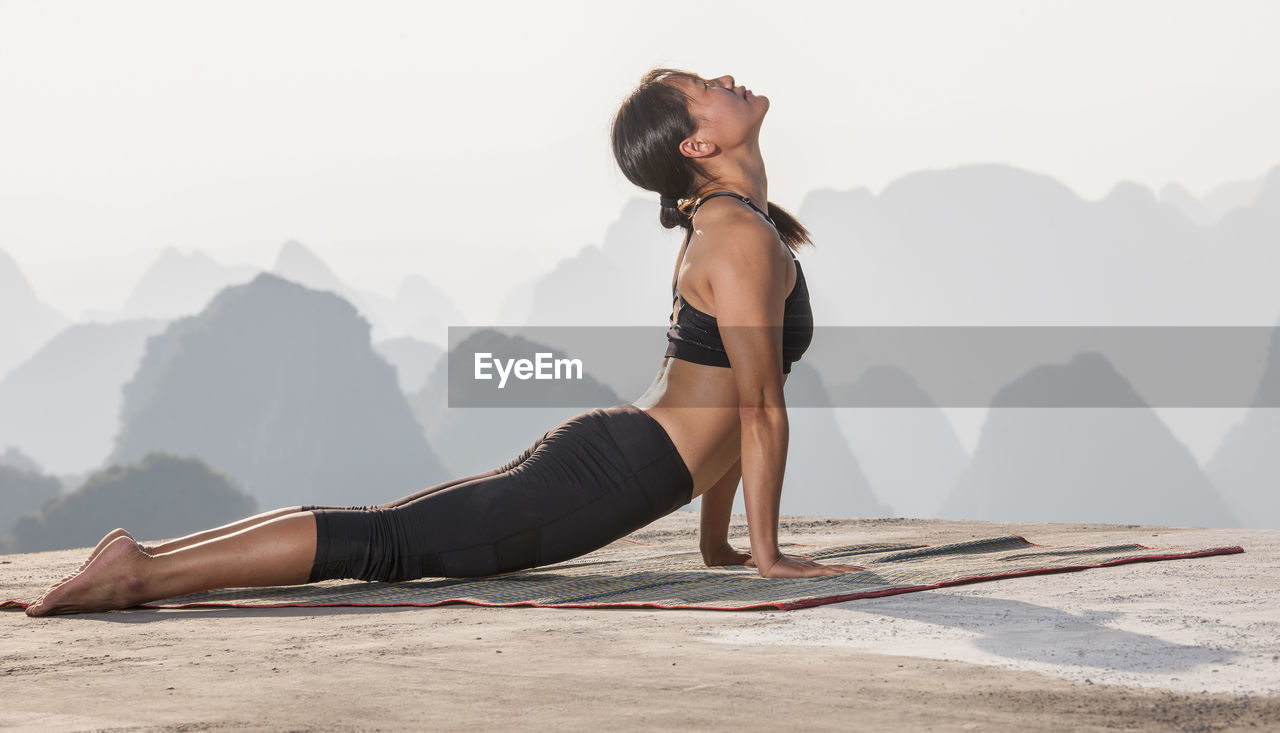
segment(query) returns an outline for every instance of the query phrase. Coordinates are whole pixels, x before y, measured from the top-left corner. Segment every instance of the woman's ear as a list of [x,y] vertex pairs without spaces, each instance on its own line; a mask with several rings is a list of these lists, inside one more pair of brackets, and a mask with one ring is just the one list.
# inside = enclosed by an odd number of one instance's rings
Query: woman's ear
[[695,158],[708,157],[718,151],[718,146],[711,142],[695,136],[690,136],[680,143],[679,150],[684,157]]

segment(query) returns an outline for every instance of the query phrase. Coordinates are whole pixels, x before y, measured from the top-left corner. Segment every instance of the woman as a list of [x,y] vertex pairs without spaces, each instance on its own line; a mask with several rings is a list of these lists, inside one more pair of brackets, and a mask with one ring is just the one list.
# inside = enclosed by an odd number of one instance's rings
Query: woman
[[[50,588],[26,609],[32,616],[108,610],[211,588],[302,584],[332,578],[396,581],[429,576],[473,577],[555,563],[592,551],[702,496],[700,548],[706,565],[752,565],[764,577],[804,577],[860,570],[857,566],[823,564],[780,553],[777,542],[778,509],[790,434],[782,391],[791,362],[799,359],[812,337],[812,317],[799,263],[790,250],[809,240],[807,231],[784,210],[767,203],[765,169],[757,138],[770,102],[724,76],[710,80],[671,68],[651,70],[619,110],[613,125],[613,152],[626,177],[637,185],[660,195],[662,225],[687,229],[673,284],[673,310],[667,355],[650,389],[636,403],[589,411],[554,427],[508,465],[430,488],[390,504],[373,507],[290,507],[144,549],[123,529],[107,534],[76,573]],[[730,510],[739,480],[744,486],[751,552],[736,551],[726,539]]]

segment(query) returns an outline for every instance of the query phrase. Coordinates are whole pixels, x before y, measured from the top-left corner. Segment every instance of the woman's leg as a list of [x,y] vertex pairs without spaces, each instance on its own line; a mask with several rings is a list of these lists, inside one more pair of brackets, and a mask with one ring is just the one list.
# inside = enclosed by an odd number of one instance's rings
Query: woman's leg
[[132,538],[124,536],[114,538],[84,568],[51,588],[27,608],[28,615],[39,616],[61,613],[91,612],[130,607],[147,601],[216,588],[302,584],[307,582],[314,561],[316,545],[315,518],[310,512],[300,512],[280,517],[231,534],[153,557],[144,552]]
[[[228,524],[155,544],[138,545],[145,552],[152,555],[168,553],[210,540],[219,538],[287,515],[315,509],[366,509],[371,507],[355,506],[343,507],[335,506],[305,505],[282,508],[259,514]],[[427,495],[471,481],[492,476],[510,470],[525,460],[533,451],[532,447],[514,460],[498,468],[441,483],[393,501],[371,508],[389,508],[402,505]],[[80,568],[82,571],[112,540],[123,536],[135,539],[126,529],[119,528],[107,534],[92,551]]]
[[[163,542],[144,544],[139,543],[140,549],[149,554],[162,554],[237,532],[282,516],[303,511],[301,506],[293,506],[274,510],[256,515],[224,525]],[[118,528],[103,537],[82,566],[82,569],[113,540],[119,537],[129,537],[136,540],[126,529]]]
[[556,562],[591,551],[687,503],[693,482],[675,447],[657,423],[630,406],[586,412],[541,437],[527,453],[539,456],[524,470],[495,471],[453,487],[457,490],[423,492],[404,504],[364,510],[339,509],[291,513],[233,533],[159,555],[147,555],[130,536],[117,536],[83,569],[48,591],[27,608],[30,615],[101,611],[213,588],[298,584],[330,577],[399,580],[429,576],[463,577],[494,574]]
[[[125,529],[117,529],[105,536],[78,570],[51,588],[28,608],[29,616],[122,608],[142,602],[214,588],[307,583],[315,559],[316,543],[315,517],[310,510],[326,507],[286,507],[143,549]],[[327,507],[331,509],[365,511],[393,509],[467,482],[491,478],[509,471],[523,463],[541,443],[541,437],[517,458],[499,468],[438,484],[398,500],[374,507]],[[247,561],[260,566],[253,568],[218,568],[216,563],[228,561],[233,565]],[[298,565],[300,557],[305,557],[305,570]]]
[[[128,607],[145,602],[215,588],[306,584],[312,574],[317,555],[316,515],[309,511],[281,510],[287,513],[255,524],[249,523],[270,513],[185,538],[195,543],[157,554],[147,554],[131,536],[120,530],[109,534],[82,568],[48,590],[26,609],[29,616],[100,611]],[[414,533],[413,519],[421,514],[404,510],[411,505],[421,507],[435,494],[464,483],[490,486],[515,473],[510,470],[533,453],[541,438],[523,456],[501,468],[438,485],[391,504],[368,508],[340,508],[328,510],[338,514],[399,518],[403,534]],[[446,526],[464,512],[446,512],[431,519]],[[361,551],[375,553],[382,549],[372,542]]]

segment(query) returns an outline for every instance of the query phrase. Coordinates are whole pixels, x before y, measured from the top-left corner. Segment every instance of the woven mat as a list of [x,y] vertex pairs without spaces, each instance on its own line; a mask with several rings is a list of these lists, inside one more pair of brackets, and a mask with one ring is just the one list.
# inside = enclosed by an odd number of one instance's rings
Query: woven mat
[[657,552],[651,549],[614,545],[562,564],[484,578],[431,580],[397,583],[373,583],[345,580],[298,586],[217,590],[197,593],[145,604],[149,608],[336,606],[431,606],[453,603],[484,605],[581,608],[634,607],[737,610],[769,608],[787,610],[851,600],[926,590],[950,585],[1042,573],[1072,571],[1129,563],[1240,553],[1242,547],[1184,548],[1150,548],[1136,543],[1095,547],[1037,545],[1015,535],[934,546],[901,544],[788,545],[784,551],[822,561],[866,566],[866,571],[804,579],[764,579],[749,567],[704,568],[699,552]]

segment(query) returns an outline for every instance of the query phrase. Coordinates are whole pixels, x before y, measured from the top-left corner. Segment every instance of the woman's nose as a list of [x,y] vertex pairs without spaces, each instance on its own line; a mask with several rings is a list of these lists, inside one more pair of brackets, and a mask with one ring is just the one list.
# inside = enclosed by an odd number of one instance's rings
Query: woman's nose
[[727,74],[716,78],[716,81],[720,83],[721,85],[732,88],[736,85],[734,78],[730,75]]

